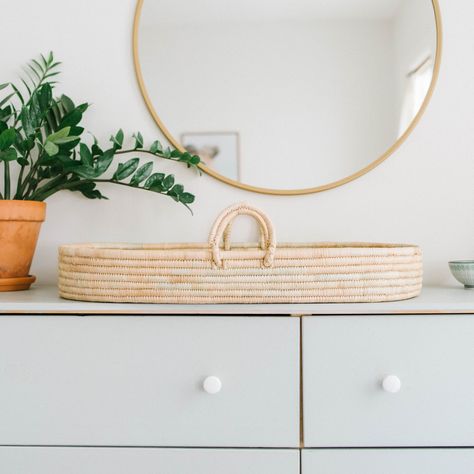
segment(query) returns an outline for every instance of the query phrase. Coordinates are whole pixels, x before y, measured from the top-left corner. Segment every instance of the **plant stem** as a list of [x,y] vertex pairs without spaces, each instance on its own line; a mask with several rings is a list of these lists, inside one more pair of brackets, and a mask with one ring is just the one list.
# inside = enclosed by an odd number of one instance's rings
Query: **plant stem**
[[39,166],[40,161],[43,155],[39,154],[35,163],[32,162],[31,167],[31,168],[25,179],[25,184],[28,183],[28,187],[25,193],[24,197],[28,196],[29,193],[34,191],[33,186],[33,179]]
[[21,186],[24,172],[25,166],[21,166],[20,172],[18,177],[17,186],[16,190],[15,199],[21,199],[21,195],[20,190],[21,192]]
[[4,183],[4,187],[5,199],[8,200],[10,199],[10,167],[9,162],[5,161],[4,165],[5,165]]
[[[110,179],[84,179],[86,180],[70,182],[61,184],[48,190],[44,191],[44,187],[40,193],[40,189],[31,195],[29,199],[39,201],[43,201],[52,195],[59,191],[63,190],[72,189],[76,187],[82,183],[109,183],[117,185],[120,185],[135,189],[139,189],[152,192],[156,194],[160,194],[171,197],[167,193],[163,192],[155,191],[141,187],[133,186],[127,183],[117,181]],[[192,213],[191,207],[184,203],[180,203],[182,204]]]
[[[23,179],[24,171],[26,167],[26,165],[22,165],[20,171],[17,182],[16,193],[14,198],[17,199],[22,199],[22,195]],[[30,158],[30,153],[29,150],[24,158],[26,159]]]
[[[121,154],[136,153],[143,153],[152,155],[152,156],[177,162],[181,161],[177,158],[164,156],[163,154],[158,153],[154,153],[148,150],[139,148],[139,149],[118,150],[114,153],[117,155]],[[190,166],[196,166],[194,165],[190,164],[192,165]]]
[[[37,189],[35,191],[31,196],[30,199],[35,200],[40,196],[50,190],[59,186],[58,183],[60,183],[67,175],[67,173],[63,173],[65,174],[61,174],[54,178],[50,180],[45,184]],[[62,183],[65,184],[67,183]],[[42,200],[44,199],[39,199]]]

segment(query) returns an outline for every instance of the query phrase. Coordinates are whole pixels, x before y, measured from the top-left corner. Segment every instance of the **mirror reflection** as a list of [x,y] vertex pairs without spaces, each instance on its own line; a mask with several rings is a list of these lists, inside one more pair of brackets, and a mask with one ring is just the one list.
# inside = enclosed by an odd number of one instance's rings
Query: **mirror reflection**
[[435,17],[432,0],[243,0],[228,2],[217,0],[144,0],[138,32],[138,57],[146,89],[153,107],[174,141],[200,155],[205,165],[227,178],[252,186],[286,190],[322,186],[357,172],[383,155],[407,131],[423,104],[431,83],[435,66],[437,34]]

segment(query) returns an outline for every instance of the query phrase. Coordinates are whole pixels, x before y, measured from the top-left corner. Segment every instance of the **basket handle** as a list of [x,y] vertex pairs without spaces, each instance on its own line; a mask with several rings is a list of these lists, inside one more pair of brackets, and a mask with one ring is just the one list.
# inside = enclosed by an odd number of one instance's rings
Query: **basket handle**
[[268,217],[260,210],[254,207],[244,203],[240,203],[227,208],[219,215],[214,223],[209,236],[209,245],[211,249],[213,263],[218,267],[223,267],[223,260],[221,256],[221,252],[220,243],[223,237],[225,238],[225,247],[229,249],[229,237],[232,223],[235,218],[240,215],[246,215],[254,218],[259,225],[261,236],[261,246],[265,253],[262,264],[266,267],[272,266],[276,247],[276,240],[273,225]]
[[[229,223],[225,229],[223,235],[224,246],[224,250],[229,250],[231,249],[231,245],[230,236],[232,231],[233,223],[234,222],[229,222]],[[259,243],[262,250],[265,250],[265,240],[266,238],[263,229],[259,226],[259,234],[260,239]]]

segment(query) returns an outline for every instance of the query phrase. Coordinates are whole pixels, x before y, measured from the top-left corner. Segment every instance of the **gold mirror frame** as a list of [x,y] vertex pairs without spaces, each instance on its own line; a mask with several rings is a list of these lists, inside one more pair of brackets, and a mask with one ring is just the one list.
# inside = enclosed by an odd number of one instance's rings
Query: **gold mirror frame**
[[[207,174],[225,183],[244,190],[273,195],[299,195],[316,193],[335,188],[350,182],[366,174],[384,161],[396,151],[413,131],[424,113],[433,94],[439,75],[442,47],[442,26],[440,10],[438,0],[431,0],[434,12],[436,27],[436,51],[433,75],[427,94],[420,109],[405,132],[399,137],[395,143],[378,158],[357,172],[338,180],[317,187],[298,189],[272,189],[248,185],[226,177],[203,165],[199,165],[200,169]],[[139,87],[147,108],[160,130],[173,147],[183,151],[184,149],[162,122],[155,109],[148,94],[144,81],[139,59],[138,44],[139,26],[142,8],[145,0],[137,0],[134,18],[132,35],[134,68]]]

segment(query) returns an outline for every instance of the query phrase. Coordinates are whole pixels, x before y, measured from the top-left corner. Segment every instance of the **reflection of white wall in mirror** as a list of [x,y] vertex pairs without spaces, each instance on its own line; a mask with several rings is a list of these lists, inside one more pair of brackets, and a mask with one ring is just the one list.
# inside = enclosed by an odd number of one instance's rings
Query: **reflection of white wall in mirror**
[[[391,39],[389,28],[361,20],[356,26],[337,21],[321,25],[247,25],[244,33],[241,25],[235,28],[214,26],[210,30],[197,27],[160,29],[150,33],[156,38],[152,41],[142,39],[142,64],[146,81],[148,77],[159,77],[159,87],[149,86],[149,92],[164,122],[177,138],[182,130],[238,129],[242,138],[241,180],[249,184],[279,188],[308,187],[332,181],[356,171],[374,159],[393,142],[398,128],[397,116],[393,112],[393,105],[395,85],[390,57],[385,56]],[[300,68],[312,56],[312,68]],[[192,81],[181,79],[191,73]],[[152,72],[162,66],[166,72]],[[246,51],[246,55],[234,54],[240,50]],[[334,45],[335,50],[327,49],[327,44]],[[167,48],[157,48],[156,44],[164,44]],[[153,46],[147,55],[147,45]],[[361,59],[360,50],[366,52]]]
[[395,44],[396,48],[398,94],[399,98],[397,102],[400,108],[399,114],[400,118],[399,135],[403,134],[421,107],[432,80],[436,50],[436,30],[433,10],[429,2],[425,0],[403,0],[395,16],[394,23]]
[[[300,19],[294,17],[288,22],[276,17],[284,3],[291,12],[329,3],[301,0],[289,2],[281,0],[269,8],[268,18],[258,13],[263,2],[241,1],[233,22],[227,17],[227,3],[208,0],[198,4],[212,6],[213,11],[199,11],[199,22],[192,22],[192,15],[183,14],[181,22],[177,11],[195,11],[196,4],[186,0],[177,1],[157,0],[151,2],[160,13],[157,25],[152,23],[153,11],[146,10],[150,2],[145,2],[143,16],[146,20],[140,29],[140,61],[149,95],[163,121],[177,139],[184,130],[237,130],[241,137],[241,182],[258,186],[287,189],[318,186],[342,178],[364,167],[383,153],[397,139],[401,115],[400,70],[396,57],[403,56],[396,48],[394,14],[401,11],[400,3],[405,0],[376,1],[372,0],[336,0],[335,16]],[[350,15],[341,5],[348,5],[356,15]],[[371,16],[369,4],[378,6]],[[362,2],[366,10],[353,8]],[[252,22],[251,11],[257,12]],[[430,6],[431,0],[421,0]]]

